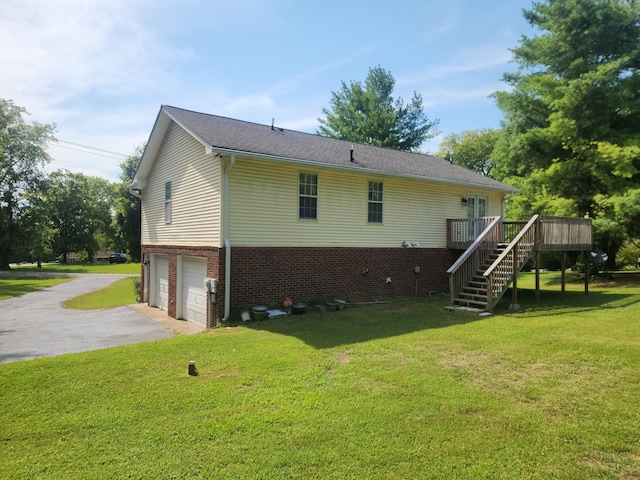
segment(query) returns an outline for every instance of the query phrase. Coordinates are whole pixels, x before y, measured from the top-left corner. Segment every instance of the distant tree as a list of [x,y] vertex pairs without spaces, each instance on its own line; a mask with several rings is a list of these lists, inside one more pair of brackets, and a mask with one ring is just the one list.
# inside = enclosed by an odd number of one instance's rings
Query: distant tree
[[63,170],[58,170],[50,174],[47,181],[47,188],[43,195],[48,207],[51,224],[56,231],[56,245],[58,252],[63,255],[63,262],[67,262],[67,254],[73,251],[85,253],[88,260],[92,261],[96,252],[100,246],[100,239],[109,237],[109,229],[112,222],[112,207],[115,200],[115,191],[112,184],[103,178],[95,177],[88,177],[80,173],[73,173]]
[[116,244],[119,251],[126,252],[133,262],[139,262],[141,258],[141,204],[140,199],[130,194],[127,188],[132,182],[145,149],[145,145],[143,144],[136,148],[133,154],[120,164],[121,170],[120,178],[121,182],[118,187],[118,197],[116,201],[115,218]]
[[521,188],[526,197],[513,202],[523,214],[538,213],[557,215],[560,209],[581,216],[587,213],[594,219],[596,245],[608,253],[612,262],[625,236],[634,236],[640,212],[640,133],[640,3],[634,0],[546,0],[533,3],[533,8],[524,12],[526,19],[542,33],[535,38],[523,37],[513,52],[520,71],[503,76],[512,89],[496,93],[497,105],[504,111],[506,120],[492,157],[495,164],[492,174]]
[[51,159],[45,150],[47,142],[54,140],[53,134],[55,130],[54,126],[35,123],[29,125],[23,120],[23,115],[28,113],[24,108],[16,106],[12,101],[0,99],[0,270],[8,270],[13,253],[24,237],[24,232],[20,226],[25,224],[19,220],[24,195],[39,188],[43,173],[41,169]]
[[485,128],[485,129],[467,131],[457,134],[456,133],[445,136],[440,145],[440,149],[437,156],[445,159],[454,164],[462,166],[482,174],[489,177],[493,165],[490,158],[496,143],[498,134],[497,130]]
[[20,249],[23,255],[31,261],[36,261],[38,268],[41,268],[43,259],[49,258],[53,253],[53,247],[56,236],[56,230],[52,226],[49,215],[49,207],[43,198],[41,192],[34,192],[25,196],[25,205],[20,220],[22,226],[23,238],[20,244]]
[[317,130],[318,134],[349,141],[405,151],[417,151],[424,141],[438,135],[437,127],[439,120],[429,120],[423,109],[422,97],[414,91],[411,103],[405,105],[401,98],[394,99],[392,95],[395,81],[391,73],[380,67],[370,68],[364,86],[359,82],[350,82],[348,86],[343,80],[340,91],[331,93],[330,108],[323,108],[322,113],[327,117],[318,119],[321,125]]

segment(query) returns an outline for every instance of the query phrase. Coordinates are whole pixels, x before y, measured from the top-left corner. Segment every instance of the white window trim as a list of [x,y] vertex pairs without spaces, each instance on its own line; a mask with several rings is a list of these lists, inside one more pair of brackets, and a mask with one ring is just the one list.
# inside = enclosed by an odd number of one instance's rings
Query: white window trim
[[[369,180],[367,184],[367,224],[374,225],[379,225],[384,223],[384,182],[376,180]],[[381,205],[381,217],[380,221],[372,222],[369,217],[370,212],[369,209],[371,204],[377,204]],[[381,190],[382,199],[380,201],[376,200],[371,200],[369,196],[371,192],[371,185],[375,183],[376,184],[380,184]]]
[[[172,194],[173,194],[171,181],[167,181],[169,182],[165,182],[165,191],[164,210],[165,224],[172,224]],[[167,186],[169,187],[168,190],[169,196],[167,199]]]
[[[305,171],[299,171],[298,174],[298,180],[297,184],[298,192],[298,212],[297,216],[298,220],[303,221],[317,221],[318,219],[319,211],[318,213],[319,199],[318,191],[319,189],[319,180],[318,175],[319,174]],[[315,177],[315,181],[316,193],[315,195],[304,194],[300,193],[300,185],[301,175],[310,175]],[[300,198],[314,198],[316,202],[315,209],[315,217],[302,217],[300,214]]]

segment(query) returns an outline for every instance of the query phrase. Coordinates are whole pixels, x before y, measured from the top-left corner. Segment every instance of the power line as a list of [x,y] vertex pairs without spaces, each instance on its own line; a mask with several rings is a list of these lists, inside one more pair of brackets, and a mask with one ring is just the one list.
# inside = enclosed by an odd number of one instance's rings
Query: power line
[[91,166],[84,164],[58,160],[54,162],[63,166],[75,167],[78,168],[111,174],[117,175],[119,172],[114,169],[108,169]]
[[[58,139],[57,141],[48,142],[50,145],[66,149],[103,157],[117,159],[121,160],[129,157],[129,155],[123,154],[121,153],[81,144]],[[63,143],[81,148],[81,149],[69,147],[70,146],[61,145],[58,143]],[[101,153],[95,153],[97,152],[103,152]]]
[[[122,155],[122,157],[118,157],[101,153],[98,153],[84,150],[76,148],[64,146],[65,145],[59,145],[55,143],[50,143],[50,145],[70,150],[103,157],[110,158],[118,160],[122,160],[128,156],[120,154],[114,152],[116,156],[117,155]],[[105,151],[98,149],[94,149],[100,151]]]
[[107,153],[124,157],[128,157],[129,155],[124,154],[107,150],[95,147],[93,147],[76,143],[58,139],[57,141],[60,143],[63,143],[87,149],[99,151],[106,153]]

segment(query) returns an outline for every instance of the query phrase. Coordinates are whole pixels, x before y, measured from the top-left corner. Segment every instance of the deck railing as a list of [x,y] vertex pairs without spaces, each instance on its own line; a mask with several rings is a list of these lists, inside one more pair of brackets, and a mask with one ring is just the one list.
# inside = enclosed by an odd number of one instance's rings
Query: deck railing
[[[540,217],[540,237],[539,250],[544,251],[586,251],[592,249],[592,226],[591,219],[558,217]],[[447,219],[447,247],[453,249],[467,249],[477,237],[495,217],[484,217],[475,219]],[[502,242],[510,243],[528,222],[516,221],[514,222],[502,222]]]
[[[475,220],[484,220],[478,223],[484,225],[484,228],[471,245],[448,270],[449,278],[449,291],[452,304],[462,289],[495,250],[498,244],[502,242],[503,234],[501,217],[486,217],[482,219],[473,219]],[[469,228],[476,227],[471,221],[467,222],[451,220],[447,224],[460,234],[466,226],[468,235]]]
[[447,219],[447,247],[453,249],[467,249],[486,228],[499,217],[481,217],[477,218]]
[[567,250],[567,246],[571,246],[571,250],[589,251],[592,247],[592,223],[590,218],[540,217],[540,249],[546,251],[560,251]]

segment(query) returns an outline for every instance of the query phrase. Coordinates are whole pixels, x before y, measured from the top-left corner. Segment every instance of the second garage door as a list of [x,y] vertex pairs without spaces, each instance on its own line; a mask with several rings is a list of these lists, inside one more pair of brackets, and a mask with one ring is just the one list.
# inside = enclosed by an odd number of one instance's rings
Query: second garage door
[[152,305],[164,311],[168,310],[169,289],[168,274],[168,257],[164,255],[154,255],[152,259],[152,265],[155,265],[154,292],[154,300]]
[[206,329],[207,295],[204,286],[204,282],[206,275],[206,259],[193,257],[184,257],[182,263],[182,305],[181,317],[186,320]]

